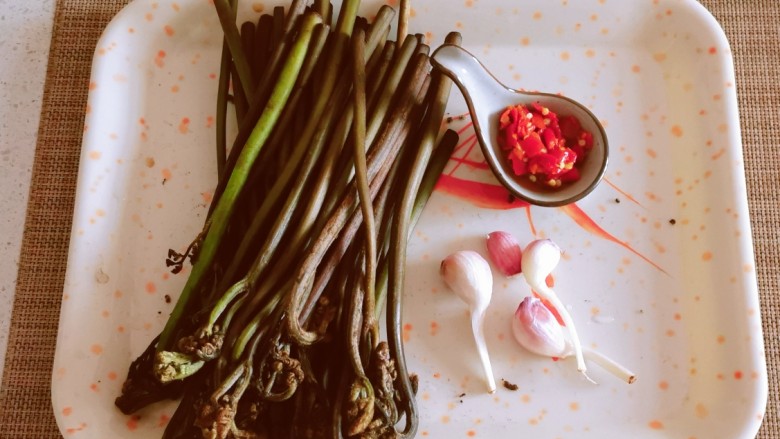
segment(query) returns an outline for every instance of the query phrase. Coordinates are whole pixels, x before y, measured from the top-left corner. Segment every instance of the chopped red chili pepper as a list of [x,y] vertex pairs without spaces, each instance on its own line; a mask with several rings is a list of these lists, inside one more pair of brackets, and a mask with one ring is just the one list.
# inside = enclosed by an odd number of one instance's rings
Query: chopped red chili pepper
[[573,116],[560,116],[536,102],[529,106],[519,105],[507,107],[499,119],[499,132],[498,141],[501,148],[506,151],[514,173],[519,176],[527,175],[529,180],[538,184],[553,188],[579,180],[580,174],[578,167],[587,156],[593,146],[593,137],[591,133],[583,129],[578,119]]

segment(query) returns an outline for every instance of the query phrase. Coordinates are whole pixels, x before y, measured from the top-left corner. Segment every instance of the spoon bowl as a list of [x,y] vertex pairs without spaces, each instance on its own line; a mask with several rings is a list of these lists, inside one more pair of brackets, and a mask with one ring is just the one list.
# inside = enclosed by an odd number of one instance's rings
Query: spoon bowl
[[[478,141],[487,162],[499,181],[515,196],[534,205],[549,207],[563,206],[577,201],[591,192],[600,182],[605,172],[608,160],[608,143],[604,128],[598,120],[586,107],[572,99],[555,94],[519,91],[506,87],[495,78],[475,56],[459,46],[445,44],[438,48],[430,58],[433,66],[452,79],[463,95],[468,107]],[[522,177],[515,174],[505,152],[498,144],[499,117],[507,107],[520,104],[529,105],[536,102],[561,116],[573,116],[578,119],[582,127],[593,135],[593,147],[579,169],[580,179],[554,189],[539,187]]]

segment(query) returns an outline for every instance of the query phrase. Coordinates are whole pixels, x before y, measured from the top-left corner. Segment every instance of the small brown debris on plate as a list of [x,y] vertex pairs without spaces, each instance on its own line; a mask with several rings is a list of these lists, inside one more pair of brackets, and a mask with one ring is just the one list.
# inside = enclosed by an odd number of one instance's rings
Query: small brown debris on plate
[[519,387],[515,384],[507,381],[508,380],[502,379],[502,383],[505,388],[511,391],[517,391]]

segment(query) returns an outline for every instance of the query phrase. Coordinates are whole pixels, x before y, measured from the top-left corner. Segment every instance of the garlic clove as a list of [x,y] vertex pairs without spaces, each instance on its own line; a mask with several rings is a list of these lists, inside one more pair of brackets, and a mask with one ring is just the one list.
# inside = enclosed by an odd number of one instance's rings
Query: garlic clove
[[561,248],[550,239],[541,239],[533,241],[527,245],[522,254],[521,264],[524,269],[523,273],[526,279],[531,286],[545,282],[546,277],[551,273],[561,260]]
[[491,260],[501,273],[508,277],[521,273],[522,269],[522,251],[519,244],[512,234],[501,231],[496,231],[487,235],[486,242],[486,246]]
[[493,276],[488,263],[479,253],[472,251],[459,251],[450,255],[443,260],[440,267],[440,273],[447,286],[452,290],[469,306],[472,330],[479,357],[485,376],[487,386],[490,393],[495,392],[496,386],[488,353],[486,341],[484,335],[484,320],[492,295]]
[[537,298],[529,296],[524,298],[516,310],[512,323],[513,334],[518,343],[529,351],[538,355],[552,357],[565,357],[569,350],[564,332],[551,311]]
[[446,285],[474,310],[483,311],[487,308],[492,296],[493,277],[488,263],[479,253],[472,251],[458,251],[446,257],[442,262],[440,268],[440,273]]

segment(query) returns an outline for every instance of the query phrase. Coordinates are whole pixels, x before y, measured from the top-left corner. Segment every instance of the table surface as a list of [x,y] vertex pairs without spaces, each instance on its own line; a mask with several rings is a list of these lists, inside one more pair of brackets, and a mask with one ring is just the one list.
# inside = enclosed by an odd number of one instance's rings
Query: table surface
[[[52,182],[38,175],[37,167],[42,160],[41,144],[62,135],[64,129],[78,130],[83,112],[76,107],[87,95],[77,96],[64,122],[45,109],[41,118],[42,103],[47,103],[45,89],[54,96],[62,84],[47,78],[47,65],[76,64],[86,68],[100,30],[124,0],[93,2],[85,0],[29,0],[24,2],[0,1],[0,122],[0,187],[5,195],[0,198],[0,267],[0,373],[6,368],[0,392],[0,438],[28,438],[58,437],[51,412],[48,393],[53,343],[33,347],[44,364],[39,371],[29,371],[28,375],[37,373],[39,382],[19,371],[19,339],[36,331],[56,334],[56,318],[39,328],[23,325],[17,308],[13,317],[17,330],[10,329],[11,345],[5,362],[15,291],[19,309],[19,296],[31,290],[29,278],[54,277],[52,290],[60,286],[64,267],[61,255],[66,254],[69,225],[48,232],[39,206],[50,197],[55,208],[72,208],[72,189],[50,190]],[[757,275],[761,295],[764,332],[769,368],[770,395],[764,425],[757,438],[780,438],[780,422],[778,418],[780,350],[778,331],[780,327],[780,286],[780,210],[777,206],[777,194],[780,187],[780,156],[777,152],[780,144],[780,112],[776,109],[780,98],[780,5],[777,0],[701,0],[724,26],[734,52],[753,236],[757,260]],[[51,254],[42,268],[53,272],[31,276],[22,249],[42,251],[37,246],[51,237],[56,237]],[[41,305],[57,308],[50,315],[58,316],[60,287]],[[79,54],[89,58],[71,61],[56,58],[76,51],[66,45],[79,46]],[[43,184],[53,195],[34,196],[37,187],[30,188],[31,174],[37,185]],[[76,43],[63,43],[63,39],[82,38]],[[25,389],[25,378],[37,383]],[[91,13],[86,23],[78,14]]]
[[0,187],[4,195],[0,200],[0,260],[12,262],[0,264],[0,377],[3,370],[23,232],[24,223],[44,87],[52,29],[55,0],[30,0],[23,2],[0,0],[0,31],[3,36],[0,40],[0,120]]

